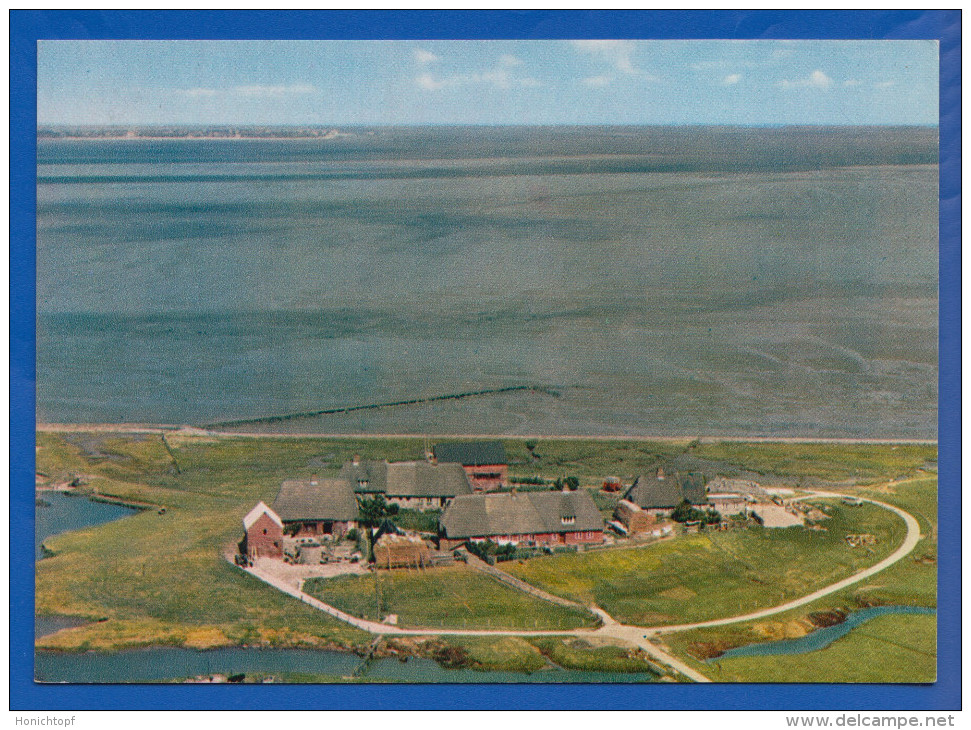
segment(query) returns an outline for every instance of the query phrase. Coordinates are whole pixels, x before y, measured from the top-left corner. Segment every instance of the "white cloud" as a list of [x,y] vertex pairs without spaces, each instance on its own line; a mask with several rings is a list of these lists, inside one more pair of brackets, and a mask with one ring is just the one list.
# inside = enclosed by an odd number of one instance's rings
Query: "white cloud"
[[889,81],[884,81],[875,83],[874,86],[876,88],[888,88],[894,86],[895,82],[891,80],[887,80]]
[[848,79],[843,82],[843,87],[855,87],[860,85],[861,81],[857,79]]
[[276,97],[288,95],[302,95],[314,93],[316,89],[312,85],[303,83],[288,85],[243,85],[235,87],[230,91],[234,94],[251,97]]
[[317,91],[313,85],[305,83],[296,83],[288,85],[264,85],[258,84],[240,85],[226,89],[219,89],[200,87],[178,90],[177,93],[193,98],[212,98],[219,97],[224,98],[228,97],[265,98],[312,94]]
[[728,75],[723,78],[721,83],[726,86],[731,85],[736,85],[741,79],[743,75],[736,73]]
[[607,75],[599,75],[584,78],[580,81],[585,85],[593,87],[604,87],[610,84],[612,80],[612,77]]
[[414,57],[416,62],[422,65],[439,62],[441,60],[439,56],[425,49],[418,48],[414,50]]
[[784,89],[801,88],[805,88],[828,89],[832,84],[832,79],[822,71],[817,69],[812,72],[807,78],[795,80],[783,80],[779,82],[779,86]]
[[570,42],[576,51],[594,56],[608,63],[620,72],[631,75],[639,73],[633,64],[632,58],[635,48],[633,41],[621,40],[575,40]]
[[435,79],[431,74],[427,73],[418,76],[415,80],[419,87],[428,90],[437,90],[442,88],[446,85],[443,81]]
[[513,56],[505,55],[500,57],[497,67],[480,72],[468,74],[460,74],[449,76],[436,76],[430,73],[423,73],[415,78],[416,84],[423,89],[433,91],[454,87],[484,85],[502,89],[508,89],[516,87],[533,88],[541,86],[541,82],[533,77],[520,77],[511,72],[511,68],[522,64],[521,60]]

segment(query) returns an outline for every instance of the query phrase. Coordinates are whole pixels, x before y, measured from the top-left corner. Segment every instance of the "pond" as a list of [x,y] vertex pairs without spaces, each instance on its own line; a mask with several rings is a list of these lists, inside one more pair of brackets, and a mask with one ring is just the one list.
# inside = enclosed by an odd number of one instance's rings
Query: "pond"
[[706,661],[710,662],[739,657],[796,654],[807,653],[823,649],[849,633],[855,628],[872,619],[880,616],[898,614],[936,614],[936,609],[923,607],[901,606],[877,606],[850,613],[842,623],[819,629],[799,638],[753,644],[735,648]]
[[331,677],[335,680],[352,676],[358,670],[360,680],[376,682],[435,683],[626,683],[656,682],[659,678],[651,673],[621,673],[550,669],[531,673],[510,671],[477,671],[469,669],[446,669],[431,659],[412,658],[405,662],[392,658],[374,660],[362,671],[362,659],[352,654],[330,651],[282,649],[232,648],[201,651],[181,648],[153,648],[115,652],[60,653],[39,651],[35,653],[35,680],[40,682],[97,683],[124,683],[155,682],[216,674],[230,675],[244,673],[270,675],[291,673]]
[[113,521],[137,513],[138,509],[91,500],[85,496],[65,492],[46,491],[38,492],[35,510],[35,561],[43,558],[42,543],[53,535]]

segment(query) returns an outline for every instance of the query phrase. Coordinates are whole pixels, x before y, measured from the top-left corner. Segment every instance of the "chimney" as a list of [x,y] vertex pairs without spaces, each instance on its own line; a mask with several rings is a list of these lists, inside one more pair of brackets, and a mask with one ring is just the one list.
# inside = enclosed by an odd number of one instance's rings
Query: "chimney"
[[312,486],[317,486],[318,484],[318,478],[317,474],[313,474],[311,475],[310,484]]
[[657,479],[660,480],[664,480],[665,478],[665,473],[663,467],[659,467],[657,471]]
[[355,453],[352,457],[352,461],[351,462],[353,466],[358,466],[360,463],[360,459],[359,455]]

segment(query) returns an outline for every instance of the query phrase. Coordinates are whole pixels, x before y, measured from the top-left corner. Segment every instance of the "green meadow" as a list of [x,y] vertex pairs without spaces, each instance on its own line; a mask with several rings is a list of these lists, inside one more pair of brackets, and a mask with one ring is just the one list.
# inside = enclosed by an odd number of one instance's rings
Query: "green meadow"
[[[195,647],[262,646],[364,649],[374,638],[293,600],[238,570],[222,557],[241,538],[241,518],[259,499],[271,504],[283,479],[336,472],[349,457],[404,459],[420,458],[423,441],[409,438],[213,437],[195,434],[38,433],[37,472],[49,483],[79,479],[82,491],[154,507],[118,521],[53,537],[44,544],[53,555],[36,563],[36,612],[77,616],[93,622],[37,640],[39,649],[102,650],[158,645]],[[751,529],[684,536],[644,547],[609,549],[536,558],[502,566],[539,587],[587,605],[597,604],[621,621],[644,624],[668,624],[725,616],[790,600],[872,564],[891,552],[904,536],[902,520],[869,504],[854,508],[832,501],[821,502],[831,513],[823,531]],[[797,445],[798,464],[785,463],[778,444],[716,444],[540,439],[528,450],[524,440],[506,439],[511,473],[550,479],[575,474],[591,490],[604,476],[637,474],[687,450],[754,470],[775,470],[871,483],[855,490],[903,506],[920,520],[924,537],[911,557],[866,581],[774,621],[664,636],[672,651],[707,674],[712,670],[692,653],[699,644],[736,645],[806,630],[809,612],[882,603],[936,605],[936,476],[922,471],[935,455],[934,449],[868,445],[864,452],[844,445]],[[396,612],[402,625],[490,628],[572,628],[592,625],[591,617],[531,598],[458,566],[421,572],[398,571],[310,584],[317,595],[363,617]],[[623,647],[556,639],[509,637],[445,637],[438,643],[460,649],[473,667],[532,670],[551,665],[622,672],[643,670],[645,659]],[[720,663],[725,681],[768,681],[793,674],[792,666],[806,667],[806,677],[824,675],[822,656],[849,642],[884,640],[884,651],[896,656],[887,640],[911,647],[895,633],[934,624],[925,616],[896,616],[869,623],[822,652],[764,662],[731,660]],[[878,537],[873,548],[849,548],[844,535],[864,531]],[[914,638],[913,649],[927,652],[928,641]],[[888,473],[898,480],[885,484],[871,479]],[[846,676],[862,676],[847,658]],[[597,494],[606,511],[615,497]]]
[[936,617],[924,615],[896,615],[877,618],[862,625],[824,649],[802,655],[763,657],[740,657],[705,663],[697,660],[706,654],[753,643],[800,636],[814,628],[811,615],[835,611],[849,612],[872,605],[937,606],[937,478],[929,476],[900,481],[877,488],[858,489],[858,493],[900,506],[915,516],[921,527],[921,539],[910,555],[874,576],[805,606],[758,621],[665,635],[663,640],[675,654],[717,681],[767,682],[790,681],[797,669],[801,681],[868,682],[926,682],[935,680]]
[[304,591],[357,617],[380,621],[386,614],[397,614],[399,625],[407,627],[425,627],[483,629],[543,629],[566,630],[597,625],[593,615],[565,608],[527,595],[462,565],[417,571],[413,570],[377,571],[365,576],[345,576],[329,579],[311,579],[304,584]]

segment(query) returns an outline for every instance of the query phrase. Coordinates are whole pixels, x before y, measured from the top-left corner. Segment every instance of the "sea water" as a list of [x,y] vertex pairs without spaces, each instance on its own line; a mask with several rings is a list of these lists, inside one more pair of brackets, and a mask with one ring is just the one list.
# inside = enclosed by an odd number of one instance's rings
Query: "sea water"
[[550,388],[307,419],[273,427],[318,432],[452,432],[618,434],[716,434],[934,438],[937,419],[937,129],[592,128],[361,128],[333,140],[39,140],[37,197],[37,414],[41,421],[207,423],[524,385]]

